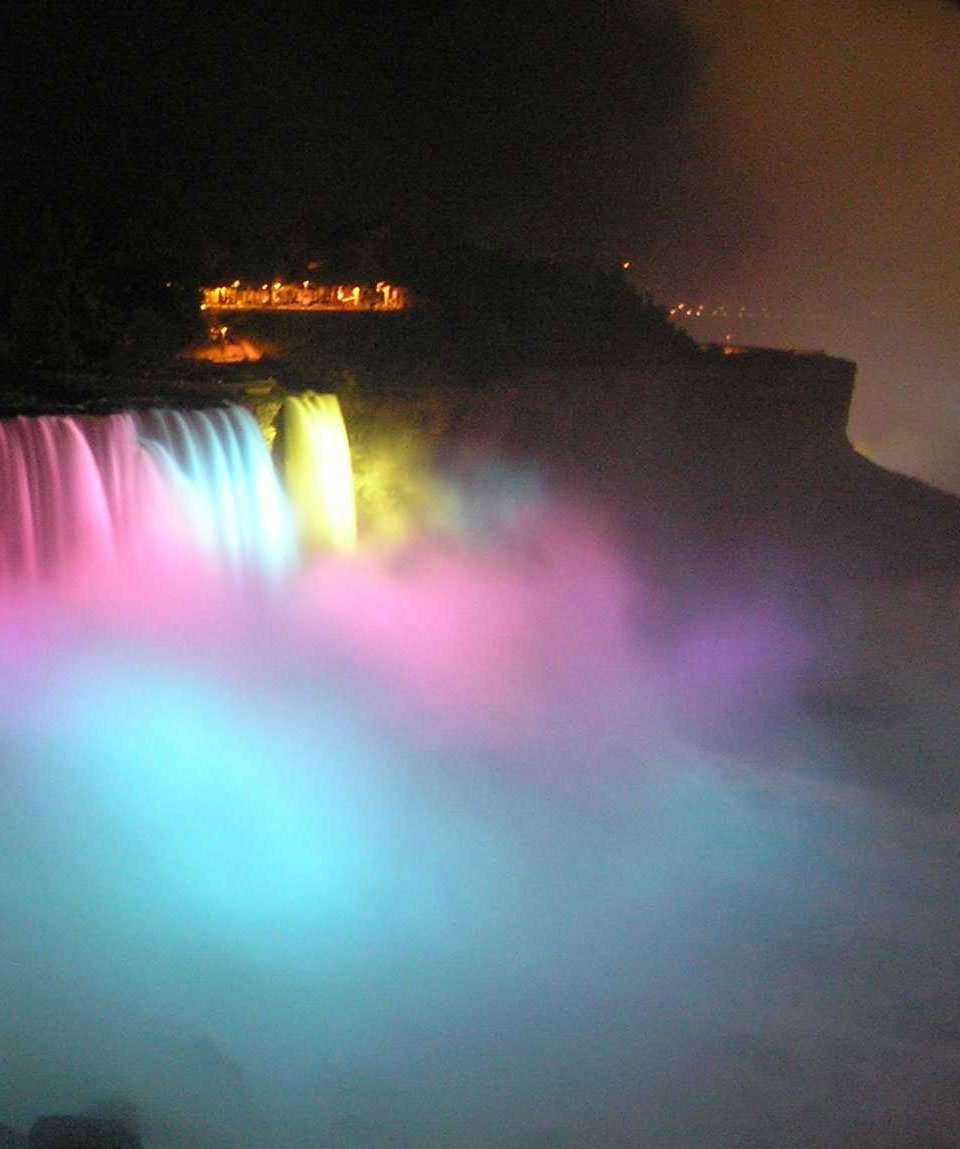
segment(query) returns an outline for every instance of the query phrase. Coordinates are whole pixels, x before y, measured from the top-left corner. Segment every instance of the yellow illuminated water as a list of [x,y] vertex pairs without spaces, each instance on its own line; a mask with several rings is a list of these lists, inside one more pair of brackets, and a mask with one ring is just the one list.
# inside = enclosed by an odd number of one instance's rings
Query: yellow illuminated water
[[333,550],[344,552],[355,549],[357,533],[354,484],[349,443],[339,401],[335,395],[307,392],[300,395],[285,397],[279,414],[273,452],[295,515],[303,548],[308,553]]

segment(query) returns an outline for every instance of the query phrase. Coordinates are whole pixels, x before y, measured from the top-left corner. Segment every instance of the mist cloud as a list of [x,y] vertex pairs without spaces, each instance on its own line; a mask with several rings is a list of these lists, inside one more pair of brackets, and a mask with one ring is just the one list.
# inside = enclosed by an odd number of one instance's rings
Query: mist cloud
[[[790,757],[758,751],[770,683],[794,696],[800,634],[774,603],[736,618],[711,615],[655,644],[644,638],[644,575],[587,511],[541,501],[494,535],[414,548],[401,559],[319,567],[280,593],[229,590],[196,571],[182,581],[129,579],[125,596],[101,586],[6,600],[0,654],[0,890],[7,927],[0,936],[0,1119],[24,1125],[40,1112],[80,1109],[100,1096],[124,1096],[139,1105],[147,1144],[302,1145],[305,1139],[396,1145],[709,1145],[838,1143],[894,1147],[933,1128],[956,1136],[960,1046],[940,1007],[950,1000],[956,944],[950,877],[958,866],[955,822],[839,782],[838,750],[823,731]],[[686,739],[688,717],[723,700],[754,725],[754,752],[728,761]]]

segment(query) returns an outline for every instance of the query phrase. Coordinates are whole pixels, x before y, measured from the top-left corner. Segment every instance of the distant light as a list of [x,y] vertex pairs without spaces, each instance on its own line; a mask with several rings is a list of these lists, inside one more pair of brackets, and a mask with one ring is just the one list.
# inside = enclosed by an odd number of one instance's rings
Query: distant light
[[632,266],[632,262],[628,260],[622,262],[621,266],[623,270],[629,270]]
[[234,283],[232,284],[233,288],[239,288],[240,286],[240,280],[238,279],[232,282]]

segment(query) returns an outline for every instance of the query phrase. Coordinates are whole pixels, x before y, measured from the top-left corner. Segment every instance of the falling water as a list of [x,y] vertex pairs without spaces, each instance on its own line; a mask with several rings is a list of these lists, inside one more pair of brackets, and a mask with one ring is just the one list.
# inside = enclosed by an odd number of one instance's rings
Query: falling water
[[61,416],[22,418],[0,424],[0,576],[4,579],[31,579],[107,563],[132,546],[136,536],[159,526],[163,498],[153,461],[140,449],[131,415],[117,414],[98,420]]
[[308,393],[285,400],[281,409],[274,452],[295,512],[303,545],[311,553],[324,550],[351,551],[355,546],[357,533],[353,479],[347,435],[338,400],[335,395]]
[[235,406],[203,411],[155,410],[96,418],[69,416],[22,417],[0,424],[0,576],[4,581],[64,578],[81,570],[102,569],[127,557],[148,554],[183,557],[232,572],[255,571],[272,576],[290,571],[298,554],[295,520],[308,550],[351,548],[356,535],[350,453],[336,397],[307,395],[284,404],[281,459],[292,489],[285,495],[256,421],[248,411]]
[[296,553],[290,512],[256,421],[248,411],[236,406],[206,411],[149,410],[134,416],[142,442],[177,495],[190,531],[201,553],[219,561],[229,569],[256,569],[276,574],[288,570]]

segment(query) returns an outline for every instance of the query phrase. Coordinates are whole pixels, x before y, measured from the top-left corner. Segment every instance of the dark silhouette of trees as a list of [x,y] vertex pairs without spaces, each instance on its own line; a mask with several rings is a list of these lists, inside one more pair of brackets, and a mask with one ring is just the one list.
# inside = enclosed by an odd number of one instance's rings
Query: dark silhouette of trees
[[143,240],[125,207],[38,185],[22,185],[9,192],[0,207],[8,224],[0,241],[0,330],[6,357],[17,365],[61,370],[102,369],[172,354],[184,340],[189,323],[197,320],[192,289],[186,299],[165,277],[159,245],[154,251]]
[[688,337],[668,323],[664,310],[633,290],[620,271],[603,269],[585,262],[545,262],[479,248],[452,245],[426,250],[409,261],[409,280],[421,300],[424,324],[436,345],[452,349],[467,376],[487,376],[540,368],[625,365],[681,357],[694,347]]
[[5,317],[10,349],[17,360],[34,365],[74,368],[88,365],[103,358],[119,334],[120,315],[108,298],[102,252],[95,246],[92,222],[77,205],[34,198],[23,192],[13,203],[9,212],[7,275],[3,288]]

